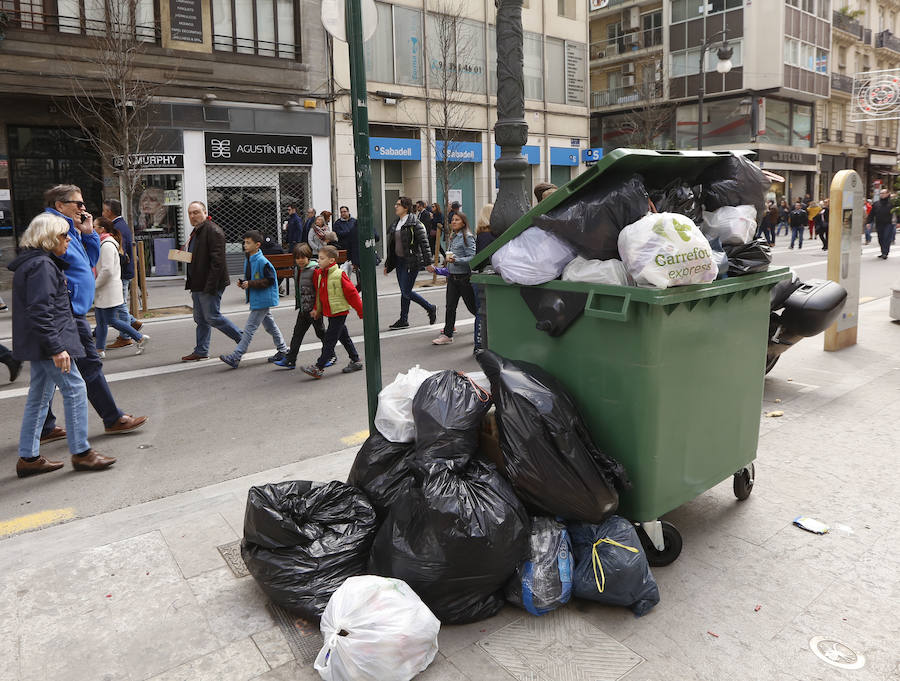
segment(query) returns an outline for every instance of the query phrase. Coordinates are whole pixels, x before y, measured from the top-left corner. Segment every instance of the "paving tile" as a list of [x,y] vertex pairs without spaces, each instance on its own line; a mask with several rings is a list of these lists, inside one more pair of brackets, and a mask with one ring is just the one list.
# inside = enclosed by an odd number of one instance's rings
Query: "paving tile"
[[19,600],[19,638],[21,681],[93,681],[97,679],[123,681],[143,679],[215,650],[219,644],[159,533],[153,532],[56,560],[44,566],[37,581],[31,568],[14,573],[9,580],[15,586]]
[[524,616],[531,617],[526,611],[510,606],[506,606],[494,617],[470,624],[462,625],[442,625],[438,638],[439,649],[443,655],[450,657],[456,652],[474,643],[483,637],[519,618]]
[[[495,681],[490,677],[482,677],[468,676],[455,666],[445,657],[439,653],[429,667],[424,671],[415,677],[416,681]],[[500,677],[500,679],[505,679],[505,677]]]
[[294,661],[280,666],[252,679],[252,681],[321,681],[321,677],[315,670],[311,664],[304,665]]
[[0,681],[17,681],[19,677],[19,657],[18,640],[19,634],[18,611],[16,588],[10,580],[4,580],[0,585]]
[[222,643],[237,641],[272,628],[275,624],[266,606],[267,599],[252,578],[235,578],[229,567],[225,566],[220,557],[220,568],[202,573],[187,581],[212,631]]
[[251,637],[269,665],[274,669],[294,661],[294,656],[286,639],[280,628],[276,626],[270,629],[255,634]]
[[266,672],[269,668],[260,652],[250,638],[236,642],[155,676],[146,681],[248,681]]
[[188,579],[210,570],[215,570],[223,565],[223,560],[217,549],[219,545],[231,542],[240,537],[220,513],[209,510],[186,515],[175,522],[163,525],[160,529],[184,577]]

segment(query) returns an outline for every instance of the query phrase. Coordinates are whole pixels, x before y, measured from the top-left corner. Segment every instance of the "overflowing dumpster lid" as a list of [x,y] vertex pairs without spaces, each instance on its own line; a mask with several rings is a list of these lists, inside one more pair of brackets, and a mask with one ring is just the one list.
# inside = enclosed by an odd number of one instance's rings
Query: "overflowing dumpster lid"
[[515,222],[485,250],[477,254],[470,262],[471,268],[476,268],[489,259],[495,251],[533,225],[534,218],[545,213],[561,204],[604,175],[614,173],[624,180],[636,172],[644,177],[648,187],[658,186],[663,187],[675,177],[681,176],[690,182],[709,166],[724,158],[734,155],[743,155],[755,160],[755,153],[750,150],[704,151],[656,150],[620,148],[612,151],[593,166],[558,189],[531,209]]

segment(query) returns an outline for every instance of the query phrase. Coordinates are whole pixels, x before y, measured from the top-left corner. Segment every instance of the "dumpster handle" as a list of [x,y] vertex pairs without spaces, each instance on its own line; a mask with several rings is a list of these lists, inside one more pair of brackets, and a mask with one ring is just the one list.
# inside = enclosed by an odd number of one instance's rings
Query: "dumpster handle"
[[[585,305],[584,314],[596,318],[612,321],[626,322],[628,319],[628,313],[631,297],[631,293],[629,292],[622,295],[621,311],[616,311],[595,309],[592,305],[596,291],[590,291]],[[613,297],[617,294],[604,292],[605,293],[597,293],[598,297]]]

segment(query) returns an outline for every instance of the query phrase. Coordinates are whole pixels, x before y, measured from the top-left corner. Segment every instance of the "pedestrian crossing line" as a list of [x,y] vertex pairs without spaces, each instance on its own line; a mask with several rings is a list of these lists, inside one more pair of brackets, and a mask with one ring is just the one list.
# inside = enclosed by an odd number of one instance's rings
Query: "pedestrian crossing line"
[[361,444],[369,437],[369,431],[367,428],[366,430],[362,430],[347,436],[340,438],[340,441],[345,445],[349,447]]
[[0,537],[3,537],[55,524],[75,517],[75,509],[70,507],[60,509],[48,510],[22,516],[5,521],[0,521]]

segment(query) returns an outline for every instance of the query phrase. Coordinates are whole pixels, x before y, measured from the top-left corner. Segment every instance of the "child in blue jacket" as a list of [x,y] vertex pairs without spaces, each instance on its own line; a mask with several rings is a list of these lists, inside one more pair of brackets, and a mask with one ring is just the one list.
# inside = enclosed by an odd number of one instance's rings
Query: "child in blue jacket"
[[279,299],[277,274],[274,267],[259,250],[263,240],[262,236],[256,229],[246,232],[243,239],[243,247],[247,257],[245,268],[245,279],[238,279],[237,285],[246,291],[247,300],[250,305],[250,314],[245,325],[240,342],[231,355],[220,355],[219,359],[234,369],[238,368],[241,358],[250,345],[253,335],[260,325],[273,337],[277,352],[267,360],[273,363],[284,358],[288,350],[281,332],[272,316],[270,308],[278,306]]

